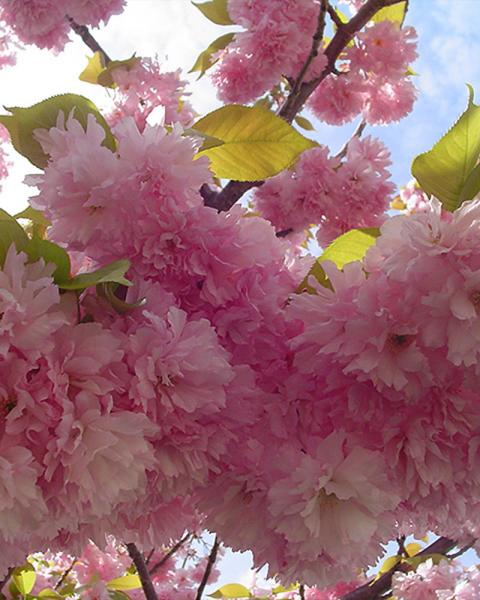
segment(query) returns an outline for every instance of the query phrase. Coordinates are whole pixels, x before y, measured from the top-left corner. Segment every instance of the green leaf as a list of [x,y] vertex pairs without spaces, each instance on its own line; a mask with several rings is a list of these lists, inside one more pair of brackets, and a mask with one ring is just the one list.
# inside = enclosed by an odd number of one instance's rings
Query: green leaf
[[29,238],[23,229],[15,219],[15,218],[10,215],[3,210],[0,209],[0,265],[3,267],[8,250],[13,242],[18,252],[19,251],[23,250],[29,242]]
[[92,57],[88,58],[88,62],[86,67],[79,77],[79,79],[86,82],[103,86],[109,88],[115,88],[116,84],[112,75],[112,71],[117,68],[122,67],[129,71],[137,65],[140,59],[134,55],[131,58],[122,60],[114,60],[105,65],[103,54],[97,51]]
[[407,564],[416,570],[420,564],[427,561],[427,560],[431,559],[434,564],[437,565],[443,560],[449,560],[445,555],[438,553],[433,553],[431,554],[425,554],[417,555],[403,559],[402,562]]
[[402,26],[405,18],[408,6],[407,0],[385,7],[380,10],[372,17],[371,22],[378,23],[382,21],[388,20],[401,26]]
[[94,84],[98,84],[98,77],[105,68],[105,64],[102,52],[96,51],[92,57],[87,57],[88,62],[85,68],[79,76],[80,80],[85,82]]
[[97,295],[105,298],[117,312],[122,313],[144,306],[147,303],[146,298],[141,298],[137,301],[133,303],[126,302],[115,295],[115,291],[119,284],[108,282],[110,283],[101,283],[96,286]]
[[295,123],[300,127],[305,130],[309,131],[313,131],[314,127],[310,121],[306,118],[302,116],[298,115],[295,118]]
[[252,596],[249,590],[245,586],[238,584],[226,584],[208,596],[215,598],[251,598]]
[[200,150],[197,156],[208,156],[211,162],[211,167],[216,177],[244,181],[260,180],[273,176],[292,165],[303,151],[316,146],[315,142],[306,138],[285,121],[263,107],[248,107],[237,105],[227,105],[209,114],[193,125],[193,130],[220,140],[224,143],[208,149]]
[[421,154],[414,159],[411,170],[413,175],[426,193],[432,194],[441,201],[442,205],[449,211],[454,211],[460,204],[463,191],[467,196],[471,191],[472,180],[466,190],[464,189],[480,155],[480,106],[473,104],[473,89],[469,86],[470,94],[467,109],[449,131],[436,143],[430,151]]
[[33,223],[44,227],[48,227],[51,223],[46,219],[41,211],[35,209],[29,206],[27,208],[16,214],[14,216],[15,219],[28,219]]
[[128,59],[120,60],[111,60],[108,64],[98,76],[97,83],[102,86],[112,88],[116,87],[116,85],[112,75],[113,70],[119,68],[123,68],[130,72],[133,68],[142,60],[134,55]]
[[130,261],[125,259],[115,261],[90,273],[82,273],[66,281],[58,282],[59,288],[70,290],[80,290],[103,283],[107,283],[112,282],[127,286],[132,284],[124,276],[130,267]]
[[61,247],[49,241],[35,237],[30,240],[24,249],[32,262],[34,262],[42,258],[46,264],[51,263],[55,264],[56,268],[52,275],[55,283],[67,282],[70,278],[70,272],[71,266],[70,259],[66,251]]
[[49,588],[45,588],[38,593],[38,598],[52,599],[57,600],[63,598],[63,596],[53,589]]
[[107,589],[117,591],[122,591],[138,589],[142,587],[140,579],[137,574],[128,573],[123,576],[110,580],[107,584]]
[[377,228],[364,228],[362,229],[353,229],[335,239],[324,251],[317,259],[311,268],[307,276],[299,286],[298,291],[306,290],[311,293],[315,292],[308,284],[309,277],[313,275],[322,286],[330,287],[327,276],[321,264],[323,261],[330,260],[341,270],[346,264],[363,259],[368,249],[375,244],[376,238],[381,234]]
[[204,16],[211,21],[219,25],[232,25],[234,24],[229,15],[227,7],[228,0],[211,0],[207,2],[198,4],[194,2],[191,3],[201,11]]
[[27,561],[23,566],[15,568],[12,573],[12,579],[15,585],[19,592],[25,596],[30,593],[33,588],[35,584],[36,579],[36,575],[34,567]]
[[235,33],[229,33],[219,37],[215,40],[203,51],[199,55],[195,63],[189,72],[200,72],[199,79],[203,76],[206,71],[219,60],[212,55],[225,48],[233,40]]
[[113,151],[116,147],[116,143],[107,123],[93,102],[82,96],[74,94],[65,94],[52,97],[28,108],[15,107],[5,108],[12,114],[8,115],[0,115],[0,123],[8,129],[12,143],[15,149],[33,164],[41,169],[46,168],[48,161],[48,157],[39,143],[34,137],[33,132],[37,129],[49,129],[56,126],[58,113],[62,111],[66,119],[73,110],[73,116],[86,128],[88,114],[92,114],[105,131],[105,138],[102,144]]
[[125,593],[121,591],[116,590],[116,591],[111,590],[110,592],[109,590],[109,595],[112,600],[130,600],[130,597]]
[[477,164],[474,168],[470,173],[461,191],[459,201],[459,205],[464,201],[472,200],[480,191],[480,164]]

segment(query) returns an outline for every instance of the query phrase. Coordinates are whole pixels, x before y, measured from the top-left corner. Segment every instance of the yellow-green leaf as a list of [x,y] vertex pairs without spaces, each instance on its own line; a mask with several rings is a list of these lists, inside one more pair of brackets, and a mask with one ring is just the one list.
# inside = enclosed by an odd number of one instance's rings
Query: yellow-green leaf
[[300,127],[305,130],[311,131],[315,130],[311,122],[306,118],[300,115],[295,116],[295,123]]
[[405,546],[405,550],[408,556],[411,557],[417,554],[421,551],[422,547],[419,543],[415,542],[413,542],[406,545]]
[[189,72],[200,72],[198,79],[200,79],[208,69],[216,63],[218,59],[213,57],[214,54],[219,51],[224,49],[234,38],[234,33],[229,33],[219,37],[215,40],[203,51],[199,55],[195,63]]
[[97,79],[97,83],[102,86],[112,88],[116,87],[116,85],[112,75],[112,73],[115,69],[120,68],[126,69],[127,71],[131,70],[142,60],[134,55],[128,59],[120,60],[114,60],[110,61],[106,67],[100,72]]
[[375,23],[387,20],[402,26],[405,18],[408,6],[407,0],[385,7],[380,10],[373,16],[371,20]]
[[353,229],[335,239],[324,251],[317,259],[311,268],[307,276],[300,285],[298,291],[306,290],[310,292],[315,292],[308,284],[308,278],[313,275],[321,285],[328,287],[329,283],[326,275],[321,263],[327,260],[332,261],[341,270],[346,264],[363,259],[368,249],[375,244],[376,240],[380,233],[377,228],[364,228],[362,229]]
[[96,51],[92,57],[87,57],[88,62],[85,68],[79,76],[80,80],[85,82],[94,84],[98,84],[98,77],[103,70],[105,69],[105,65],[102,52]]
[[37,225],[40,225],[47,228],[50,224],[50,220],[46,219],[41,211],[35,209],[29,206],[17,214],[13,215],[15,219],[26,219]]
[[426,193],[431,194],[438,198],[447,210],[454,211],[460,204],[462,197],[465,193],[464,188],[478,160],[480,153],[480,106],[473,104],[473,89],[469,86],[470,94],[467,109],[449,131],[435,144],[431,150],[416,157],[412,164],[412,173]]
[[463,201],[467,201],[472,199],[479,194],[480,190],[480,164],[477,164],[474,168],[470,173],[461,191],[459,201],[460,205]]
[[63,597],[62,595],[57,592],[53,589],[49,588],[45,588],[38,593],[38,598],[50,599],[55,600],[62,599]]
[[191,3],[201,11],[204,16],[211,21],[219,25],[232,25],[234,24],[229,15],[227,5],[229,0],[211,0],[207,2],[198,4],[194,2]]
[[304,151],[315,146],[315,142],[306,138],[285,121],[263,107],[248,107],[237,105],[227,105],[209,114],[193,125],[194,130],[222,141],[221,145],[200,151],[197,156],[208,156],[214,174],[220,178],[227,178],[240,181],[251,181],[260,180],[273,176],[292,165]]
[[37,167],[44,169],[48,162],[48,157],[39,143],[34,137],[33,132],[37,129],[49,129],[56,126],[58,114],[62,112],[67,118],[73,110],[73,116],[86,128],[88,114],[92,114],[105,131],[105,137],[103,145],[115,151],[116,143],[107,123],[93,102],[82,96],[74,94],[64,94],[49,98],[28,108],[14,107],[6,108],[11,115],[0,115],[0,123],[8,129],[12,143],[15,149]]
[[24,250],[33,263],[42,258],[46,264],[51,263],[57,265],[52,277],[57,284],[70,280],[70,270],[71,266],[70,259],[66,251],[59,246],[47,240],[34,237],[29,241]]
[[251,598],[252,596],[249,590],[244,586],[240,584],[226,584],[208,596],[215,598]]
[[80,274],[66,281],[57,282],[60,288],[70,290],[79,290],[98,285],[102,283],[116,283],[127,286],[131,286],[131,282],[127,280],[124,276],[130,267],[130,261],[124,259],[113,262],[92,272]]
[[128,573],[120,577],[111,580],[107,583],[107,587],[109,590],[122,591],[138,589],[142,587],[140,579],[137,574]]
[[16,587],[21,594],[25,596],[30,593],[33,588],[35,584],[36,579],[36,575],[34,567],[28,562],[20,567],[15,568],[12,573],[12,579]]
[[0,209],[0,266],[4,266],[5,259],[9,248],[14,242],[17,251],[23,250],[29,242],[29,238],[23,229],[15,219],[5,211]]
[[443,560],[450,560],[445,556],[438,553],[433,553],[431,554],[425,554],[417,555],[403,559],[402,562],[407,564],[415,570],[417,569],[419,565],[428,560],[431,559],[434,564],[437,565]]

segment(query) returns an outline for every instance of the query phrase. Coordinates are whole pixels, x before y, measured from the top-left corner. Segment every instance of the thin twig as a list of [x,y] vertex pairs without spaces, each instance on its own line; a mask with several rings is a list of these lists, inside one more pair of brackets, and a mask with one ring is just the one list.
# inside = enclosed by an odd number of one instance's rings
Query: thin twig
[[466,552],[473,547],[476,542],[475,538],[473,540],[461,548],[460,549],[460,550],[453,554],[446,554],[447,558],[452,559],[458,558],[458,557],[462,555]]
[[80,36],[83,41],[94,53],[99,51],[102,56],[105,67],[112,61],[108,55],[93,36],[89,30],[87,26],[78,24],[74,19],[67,15],[66,17],[72,29],[76,34]]
[[335,156],[336,159],[342,159],[346,156],[348,149],[349,145],[354,138],[360,138],[368,124],[362,119],[358,125],[350,138],[344,145],[341,149]]
[[406,535],[401,536],[396,539],[398,546],[398,553],[396,553],[400,556],[408,556],[408,554],[406,550],[405,545]]
[[304,584],[301,584],[299,587],[299,592],[300,600],[305,600],[305,588]]
[[152,548],[145,560],[146,565],[148,565],[155,551],[155,548]]
[[201,600],[203,592],[208,582],[211,572],[216,560],[218,551],[220,544],[217,536],[216,536],[210,553],[208,559],[205,571],[201,582],[197,591],[196,600]]
[[322,42],[325,28],[325,19],[327,8],[327,0],[321,0],[317,23],[317,27],[312,39],[312,46],[310,52],[297,77],[292,87],[289,97],[293,98],[297,95],[306,75],[308,69],[317,56],[318,56],[320,43]]
[[157,570],[167,562],[169,558],[171,558],[186,542],[192,535],[191,533],[188,533],[174,544],[166,553],[150,570],[150,575],[154,574]]
[[[326,48],[325,53],[327,60],[327,64],[320,76],[310,81],[303,81],[296,92],[292,89],[278,114],[282,118],[291,123],[295,117],[302,109],[307,99],[328,75],[336,72],[336,61],[357,32],[361,30],[381,8],[397,4],[403,0],[368,0],[351,19],[338,28],[334,36]],[[231,181],[219,192],[212,191],[207,185],[202,186],[200,192],[206,205],[216,209],[220,212],[229,210],[243,195],[247,191],[253,187],[262,185],[263,182],[245,182]],[[316,42],[312,42],[312,47]]]
[[[377,600],[386,592],[391,588],[392,577],[395,572],[407,572],[410,568],[408,564],[400,562],[385,573],[375,581],[371,581],[348,593],[342,596],[341,600]],[[443,537],[439,538],[429,546],[421,551],[415,556],[423,556],[433,554],[441,554],[446,555],[451,549],[455,547],[456,542],[448,538]]]
[[128,543],[126,546],[129,554],[135,566],[142,585],[146,600],[158,600],[150,575],[143,556],[134,543]]
[[54,588],[55,590],[59,589],[66,579],[72,570],[77,560],[76,556],[72,562],[70,566],[65,570],[61,577],[55,585]]
[[336,28],[340,28],[342,27],[344,23],[343,23],[334,7],[328,2],[327,3],[327,10],[330,17],[335,24]]

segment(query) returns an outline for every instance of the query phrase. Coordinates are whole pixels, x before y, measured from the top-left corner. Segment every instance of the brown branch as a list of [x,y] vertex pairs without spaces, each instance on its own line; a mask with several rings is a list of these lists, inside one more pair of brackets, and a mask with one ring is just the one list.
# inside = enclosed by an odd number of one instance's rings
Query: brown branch
[[302,583],[299,587],[299,592],[300,600],[305,600],[305,587]]
[[218,551],[220,544],[217,536],[216,536],[211,550],[208,559],[205,571],[201,582],[197,591],[196,600],[201,600],[203,592],[208,582],[211,572],[216,560]]
[[[351,19],[337,28],[337,31],[325,50],[325,54],[327,58],[327,65],[320,76],[310,81],[304,81],[296,91],[292,89],[278,115],[290,123],[302,109],[307,99],[330,73],[336,72],[335,63],[348,43],[353,39],[354,35],[364,27],[378,11],[385,7],[396,4],[403,0],[368,0]],[[216,209],[220,212],[229,210],[243,195],[247,191],[253,187],[262,185],[263,182],[244,182],[230,181],[220,193],[209,189],[208,185],[204,185],[200,191],[206,205]],[[305,72],[314,57],[308,57]],[[312,50],[317,42],[312,40]],[[326,7],[324,1],[322,0],[322,7]],[[317,29],[316,35],[321,30]]]
[[343,23],[338,14],[333,6],[328,2],[327,5],[327,10],[330,17],[334,23],[337,28],[341,28],[343,25]]
[[80,36],[83,41],[94,53],[99,52],[103,59],[104,65],[107,66],[111,60],[107,53],[105,51],[100,45],[90,32],[87,26],[78,24],[74,19],[67,15],[66,17],[72,29],[76,34]]
[[126,546],[129,554],[135,566],[142,585],[146,600],[158,600],[150,575],[143,556],[134,543],[128,543]]
[[60,588],[60,587],[64,582],[72,570],[74,566],[77,559],[75,556],[70,566],[66,569],[58,581],[55,585],[54,589],[56,590]]
[[162,566],[181,548],[192,535],[191,533],[188,533],[174,544],[166,553],[150,570],[150,575],[152,575]]
[[450,559],[455,559],[462,555],[466,552],[473,547],[477,540],[473,539],[473,540],[461,548],[460,549],[460,550],[453,554],[449,554],[445,556]]
[[[341,600],[376,600],[391,588],[392,577],[395,572],[407,572],[410,568],[407,563],[399,563],[375,581],[369,582],[350,592],[342,596]],[[451,549],[455,547],[456,542],[444,537],[439,538],[429,546],[421,551],[415,556],[423,556],[431,554],[441,554],[446,555]]]
[[349,145],[354,138],[360,138],[367,125],[366,121],[362,120],[358,125],[350,138],[344,145],[341,149],[334,157],[338,159],[342,159],[346,156],[348,149]]
[[321,0],[317,23],[317,27],[312,39],[312,46],[310,52],[297,77],[292,87],[289,98],[293,98],[297,95],[305,77],[308,69],[317,56],[318,56],[320,43],[322,42],[325,28],[325,20],[327,8],[327,0]]

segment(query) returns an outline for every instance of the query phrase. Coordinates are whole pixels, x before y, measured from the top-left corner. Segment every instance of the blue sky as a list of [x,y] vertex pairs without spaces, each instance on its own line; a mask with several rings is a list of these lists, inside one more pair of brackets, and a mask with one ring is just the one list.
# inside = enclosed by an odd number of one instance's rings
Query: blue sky
[[[400,123],[386,127],[372,127],[367,132],[382,138],[391,150],[393,162],[392,173],[394,181],[399,185],[409,182],[411,161],[417,154],[426,150],[451,126],[465,108],[467,101],[466,82],[472,84],[480,101],[480,0],[411,0],[406,23],[416,27],[419,37],[419,59],[412,67],[420,75],[414,79],[419,89],[419,98],[412,113]],[[226,30],[210,23],[186,0],[130,0],[126,12],[113,18],[107,27],[95,34],[112,58],[126,58],[134,52],[141,56],[157,54],[169,70],[180,68],[189,70],[200,51]],[[27,106],[56,93],[74,92],[88,96],[100,106],[107,104],[106,92],[101,88],[78,81],[78,76],[85,64],[85,57],[89,52],[78,38],[73,40],[59,56],[32,48],[19,53],[17,68],[0,70],[0,105]],[[23,177],[35,169],[21,157],[16,160],[10,181],[4,186],[0,206],[12,212],[25,206],[29,191],[22,183]],[[192,85],[192,102],[201,115],[218,106],[214,91],[206,77]],[[339,128],[319,126],[315,137],[319,142],[329,144],[333,152],[341,147],[355,127],[355,123]],[[228,558],[223,569],[223,581],[240,580],[248,569],[249,558]]]

